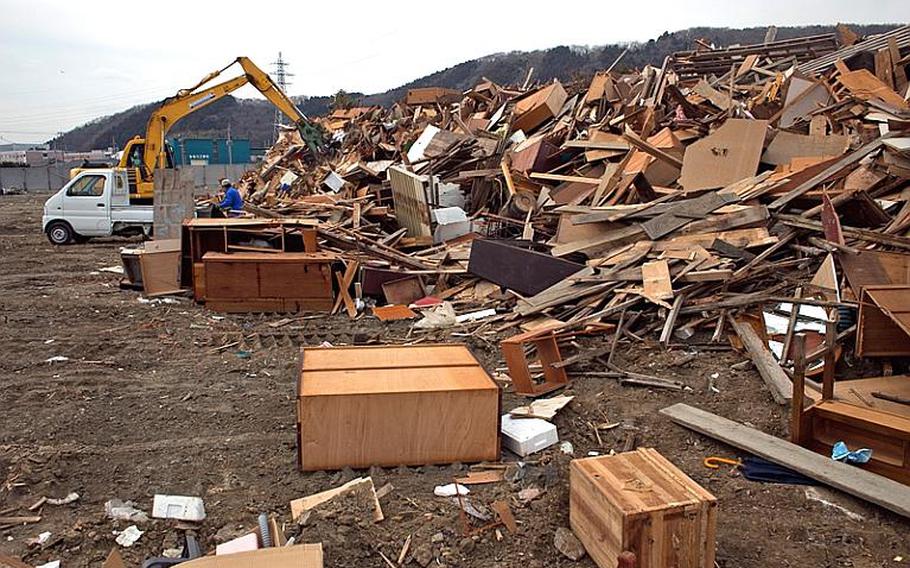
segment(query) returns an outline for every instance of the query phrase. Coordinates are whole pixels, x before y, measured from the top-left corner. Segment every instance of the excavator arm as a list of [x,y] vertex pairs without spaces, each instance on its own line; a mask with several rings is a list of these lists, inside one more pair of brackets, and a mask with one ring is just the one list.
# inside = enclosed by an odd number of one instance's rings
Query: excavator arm
[[[156,167],[166,168],[165,136],[172,126],[183,117],[217,100],[247,84],[251,84],[282,112],[295,123],[304,141],[314,155],[319,153],[324,143],[321,129],[309,121],[288,96],[273,82],[271,78],[248,58],[239,56],[235,61],[222,69],[209,74],[193,87],[179,91],[176,96],[166,99],[162,105],[151,114],[147,127],[143,153],[143,177],[150,176]],[[202,87],[216,78],[234,63],[239,63],[245,74],[209,87]]]

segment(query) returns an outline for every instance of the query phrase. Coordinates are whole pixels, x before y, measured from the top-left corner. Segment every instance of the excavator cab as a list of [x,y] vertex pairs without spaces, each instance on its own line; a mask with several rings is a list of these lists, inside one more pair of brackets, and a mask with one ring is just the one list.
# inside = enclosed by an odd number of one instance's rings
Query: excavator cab
[[[135,201],[142,198],[140,186],[143,180],[152,180],[153,174],[144,160],[145,140],[137,136],[127,142],[118,166],[126,170],[131,200]],[[173,148],[169,143],[165,142],[165,166],[170,169],[175,167]]]

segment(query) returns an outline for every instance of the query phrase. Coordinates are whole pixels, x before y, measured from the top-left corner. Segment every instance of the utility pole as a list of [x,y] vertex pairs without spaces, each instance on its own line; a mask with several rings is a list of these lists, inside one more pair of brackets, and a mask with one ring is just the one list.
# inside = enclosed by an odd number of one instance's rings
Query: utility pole
[[228,164],[231,165],[233,164],[232,148],[231,125],[229,121],[227,129],[227,137],[226,142],[228,157]]
[[[280,89],[286,94],[288,93],[288,88],[290,84],[289,78],[294,76],[286,70],[290,66],[283,58],[280,51],[277,60],[272,63],[274,70],[275,80]],[[279,125],[284,125],[284,115],[280,110],[276,109],[275,114],[275,121],[274,138],[273,143],[277,141],[279,129]]]

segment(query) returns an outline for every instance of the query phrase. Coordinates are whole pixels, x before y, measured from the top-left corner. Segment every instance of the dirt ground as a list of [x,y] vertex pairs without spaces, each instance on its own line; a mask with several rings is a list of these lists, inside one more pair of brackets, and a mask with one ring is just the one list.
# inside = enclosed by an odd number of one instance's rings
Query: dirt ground
[[[0,527],[0,552],[36,565],[59,558],[64,568],[98,565],[115,545],[115,533],[131,523],[106,519],[103,503],[112,498],[130,500],[149,513],[154,493],[197,495],[205,500],[207,519],[196,529],[206,551],[216,542],[254,527],[258,512],[275,512],[300,542],[324,541],[327,567],[386,566],[379,552],[395,561],[407,536],[413,537],[406,565],[533,568],[595,565],[588,557],[573,563],[553,547],[554,530],[568,524],[568,456],[555,447],[533,456],[516,481],[474,487],[471,498],[482,504],[509,498],[520,529],[517,534],[486,532],[470,539],[462,536],[456,504],[433,495],[433,486],[446,483],[467,466],[371,469],[376,488],[391,483],[395,488],[381,500],[387,520],[374,525],[364,515],[328,510],[301,527],[290,523],[289,500],[334,486],[366,472],[344,471],[303,474],[295,469],[295,363],[300,345],[403,341],[407,323],[383,324],[369,316],[352,323],[344,316],[297,319],[279,328],[268,326],[283,316],[219,316],[185,299],[145,303],[136,292],[119,290],[117,276],[97,269],[119,264],[119,239],[54,248],[40,230],[42,195],[0,197],[0,478],[0,515],[41,515],[40,523]],[[627,368],[685,382],[692,390],[679,392],[620,386],[612,379],[584,376],[598,366],[577,370],[568,392],[577,398],[555,418],[561,439],[572,443],[575,457],[622,448],[630,434],[637,445],[654,447],[718,497],[717,564],[723,568],[899,566],[896,557],[910,561],[910,524],[895,515],[832,490],[816,489],[834,507],[807,497],[805,487],[758,484],[724,470],[708,470],[700,461],[707,455],[735,456],[735,451],[677,426],[656,412],[680,400],[781,436],[786,434],[786,412],[773,402],[755,371],[730,369],[744,357],[729,350],[698,352],[692,361],[683,350],[663,351],[653,342],[624,345],[614,361]],[[130,566],[175,545],[181,532],[176,521],[151,520],[138,526],[145,533],[135,545],[121,550]],[[501,364],[494,337],[470,342],[471,349],[490,371]],[[40,497],[61,498],[74,490],[82,497],[74,503],[28,510]],[[517,491],[531,486],[545,490],[541,497],[527,504],[517,500]],[[591,424],[620,422],[597,440]],[[513,408],[522,400],[506,391],[502,405]],[[52,534],[42,546],[27,543],[45,530]],[[715,372],[718,392],[708,389],[708,378]],[[68,361],[47,362],[60,355]]]

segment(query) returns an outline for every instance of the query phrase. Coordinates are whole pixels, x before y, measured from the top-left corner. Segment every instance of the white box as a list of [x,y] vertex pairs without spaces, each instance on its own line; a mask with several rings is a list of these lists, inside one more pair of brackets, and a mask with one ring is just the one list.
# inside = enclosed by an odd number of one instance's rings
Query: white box
[[203,500],[197,497],[155,494],[153,502],[152,518],[172,519],[197,522],[205,519],[205,512]]
[[544,449],[557,443],[558,439],[557,429],[555,425],[545,420],[537,418],[513,418],[508,414],[502,416],[501,429],[503,446],[522,457]]

